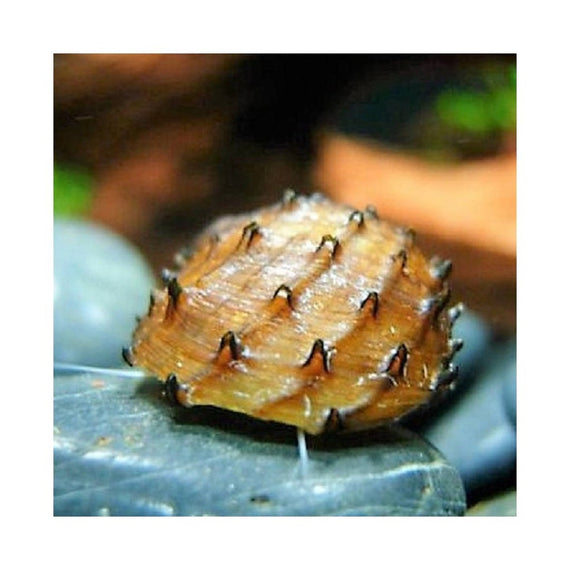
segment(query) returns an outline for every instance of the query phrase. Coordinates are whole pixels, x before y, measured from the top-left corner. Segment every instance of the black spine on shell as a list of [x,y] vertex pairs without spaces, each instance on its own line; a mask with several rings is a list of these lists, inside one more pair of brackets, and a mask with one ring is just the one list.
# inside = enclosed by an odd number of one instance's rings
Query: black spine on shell
[[167,376],[165,383],[165,394],[170,402],[174,404],[178,404],[177,393],[179,388],[179,384],[177,378],[175,374],[172,373]]
[[458,303],[458,304],[452,307],[448,310],[448,317],[452,326],[456,321],[456,320],[460,317],[464,310],[464,306],[462,303]]
[[358,224],[356,225],[360,228],[363,227],[364,223],[364,216],[363,212],[358,210],[354,210],[349,216],[349,220],[348,218],[349,223],[354,221]]
[[379,308],[379,295],[377,291],[372,291],[368,293],[366,298],[361,302],[360,306],[360,310],[363,310],[368,303],[371,307],[371,313],[374,318],[377,316]]
[[337,408],[331,408],[326,419],[323,431],[326,433],[332,433],[337,432],[343,429],[344,425],[342,416],[340,412]]
[[132,349],[129,345],[129,347],[123,347],[122,350],[122,357],[125,362],[130,366],[134,366],[134,354]]
[[256,237],[261,235],[261,229],[257,221],[252,221],[243,228],[242,235],[239,244],[241,245],[244,241],[247,249],[249,248]]
[[168,280],[167,287],[168,294],[172,301],[174,306],[176,306],[178,302],[179,298],[183,291],[183,289],[178,281],[177,276],[173,276]]
[[233,331],[227,331],[222,337],[219,344],[218,353],[220,353],[227,347],[229,348],[232,360],[236,360],[240,358],[241,352],[239,340]]
[[452,363],[448,363],[446,368],[440,372],[437,378],[436,383],[436,389],[448,387],[455,381],[458,375],[458,367]]
[[319,245],[316,250],[316,252],[320,251],[328,243],[330,243],[332,248],[331,251],[331,258],[335,258],[336,255],[340,246],[340,243],[337,237],[329,234],[323,236]]
[[405,371],[405,367],[407,363],[409,355],[409,352],[405,344],[401,343],[396,349],[394,349],[390,358],[382,371],[383,372],[394,378],[403,376]]
[[305,367],[310,365],[314,358],[320,355],[322,363],[323,370],[328,373],[331,371],[331,366],[332,350],[327,348],[324,343],[323,339],[317,339],[313,344],[311,351],[308,357],[301,367]]
[[372,205],[367,205],[364,211],[364,212],[368,217],[372,219],[379,220],[379,216],[377,211],[375,207]]
[[273,295],[272,299],[276,299],[278,297],[285,297],[290,308],[293,308],[292,299],[292,291],[290,287],[282,283],[276,290]]
[[430,260],[430,272],[433,277],[441,281],[442,281],[448,278],[451,272],[452,268],[452,264],[451,260],[443,260],[438,257],[435,257]]
[[297,192],[295,190],[291,189],[286,189],[283,194],[282,200],[281,202],[283,207],[288,207],[297,202],[299,196]]

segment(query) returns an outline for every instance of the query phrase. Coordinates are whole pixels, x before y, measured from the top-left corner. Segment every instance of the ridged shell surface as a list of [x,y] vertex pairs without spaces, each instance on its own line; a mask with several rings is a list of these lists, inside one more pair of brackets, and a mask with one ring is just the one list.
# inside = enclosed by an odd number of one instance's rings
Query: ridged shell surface
[[178,255],[178,271],[163,271],[164,289],[152,292],[148,315],[142,318],[134,333],[132,346],[124,350],[126,360],[165,381],[168,393],[184,406],[211,405],[300,427],[311,435],[338,428],[363,429],[394,420],[429,401],[436,392],[447,387],[456,373],[451,358],[462,342],[450,338],[451,327],[460,308],[446,309],[451,293],[447,282],[451,263],[435,258],[428,261],[415,245],[413,232],[382,221],[371,207],[360,212],[316,194],[305,198],[288,190],[280,203],[245,215],[223,218],[211,225],[196,241],[190,251]]

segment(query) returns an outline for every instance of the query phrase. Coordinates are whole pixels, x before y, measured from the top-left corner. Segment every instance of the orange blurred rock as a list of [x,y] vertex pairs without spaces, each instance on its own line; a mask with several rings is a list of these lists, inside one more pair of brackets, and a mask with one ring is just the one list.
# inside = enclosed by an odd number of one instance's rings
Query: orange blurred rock
[[57,105],[67,104],[85,97],[93,98],[114,94],[118,91],[143,87],[155,91],[164,89],[182,91],[186,91],[189,85],[198,86],[222,74],[242,56],[231,54],[54,54],[54,97]]
[[414,227],[418,231],[426,231],[442,237],[512,256],[516,254],[516,156],[512,154],[476,161],[454,164],[436,164],[420,158],[384,149],[380,146],[339,135],[333,134],[321,138],[318,158],[314,171],[315,185],[339,200],[350,200],[357,208],[372,202],[385,217]]

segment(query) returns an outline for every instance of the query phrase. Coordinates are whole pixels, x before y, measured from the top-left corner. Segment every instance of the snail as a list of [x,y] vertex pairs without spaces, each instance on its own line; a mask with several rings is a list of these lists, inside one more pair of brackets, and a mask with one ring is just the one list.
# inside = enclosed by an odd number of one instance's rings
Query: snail
[[129,365],[142,368],[164,382],[165,392],[182,406],[211,405],[266,420],[289,424],[311,435],[337,430],[363,430],[394,421],[431,401],[453,384],[458,372],[451,360],[463,341],[451,338],[452,325],[461,312],[462,304],[449,308],[451,262],[435,257],[428,261],[416,246],[414,231],[381,220],[372,206],[359,210],[337,203],[320,194],[305,196],[288,189],[279,203],[246,214],[223,217],[207,228],[191,247],[175,255],[176,270],[162,270],[163,287],[152,292],[149,309],[133,333],[132,345],[123,349],[123,356]]

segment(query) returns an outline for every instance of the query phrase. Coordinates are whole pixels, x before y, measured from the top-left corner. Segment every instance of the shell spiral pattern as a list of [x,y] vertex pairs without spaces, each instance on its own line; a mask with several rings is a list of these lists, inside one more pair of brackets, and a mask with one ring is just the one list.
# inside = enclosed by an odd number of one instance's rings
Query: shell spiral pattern
[[278,204],[240,216],[220,218],[199,237],[192,248],[177,255],[177,271],[163,270],[164,288],[152,292],[148,314],[139,321],[131,347],[122,350],[127,363],[148,370],[166,383],[166,392],[183,406],[210,405],[296,426],[312,434],[335,429],[364,429],[397,419],[425,403],[454,380],[457,371],[451,361],[462,341],[451,338],[451,328],[461,309],[461,304],[448,310],[450,262],[437,258],[427,261],[415,244],[413,231],[391,225],[380,219],[372,207],[360,211],[335,203],[321,195],[302,196],[288,190]]

